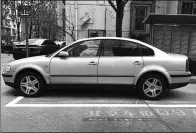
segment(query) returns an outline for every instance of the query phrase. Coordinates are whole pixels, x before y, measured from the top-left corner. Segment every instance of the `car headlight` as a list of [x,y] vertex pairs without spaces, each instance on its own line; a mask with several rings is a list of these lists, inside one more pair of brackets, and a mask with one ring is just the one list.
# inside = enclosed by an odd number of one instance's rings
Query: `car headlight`
[[11,67],[12,66],[7,65],[9,66],[6,66],[5,71],[10,71]]

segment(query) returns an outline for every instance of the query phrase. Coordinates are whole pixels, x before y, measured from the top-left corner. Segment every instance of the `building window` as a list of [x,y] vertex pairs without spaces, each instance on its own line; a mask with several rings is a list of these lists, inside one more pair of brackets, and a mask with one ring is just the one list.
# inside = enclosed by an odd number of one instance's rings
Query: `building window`
[[101,37],[106,36],[106,31],[104,30],[88,30],[88,37]]
[[138,6],[136,7],[135,8],[135,30],[140,30],[144,31],[145,29],[145,24],[144,24],[141,22],[145,19],[146,15],[147,8],[143,6]]
[[132,31],[133,33],[142,34],[148,34],[149,32],[149,26],[148,24],[144,24],[142,23],[144,19],[148,16],[149,13],[150,15],[150,6],[148,5],[134,5],[133,8],[132,19],[133,17],[132,22]]
[[190,2],[182,2],[182,5],[181,14],[196,14],[196,3]]

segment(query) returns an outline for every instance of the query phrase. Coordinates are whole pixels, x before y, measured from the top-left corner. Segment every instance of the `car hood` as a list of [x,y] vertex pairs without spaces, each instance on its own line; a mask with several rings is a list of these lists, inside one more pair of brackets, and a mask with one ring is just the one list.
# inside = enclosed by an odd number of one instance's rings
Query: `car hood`
[[49,58],[44,55],[40,56],[37,56],[25,58],[13,61],[8,64],[9,65],[13,66],[17,66],[27,64],[42,64],[48,62],[49,64],[50,59],[51,58]]

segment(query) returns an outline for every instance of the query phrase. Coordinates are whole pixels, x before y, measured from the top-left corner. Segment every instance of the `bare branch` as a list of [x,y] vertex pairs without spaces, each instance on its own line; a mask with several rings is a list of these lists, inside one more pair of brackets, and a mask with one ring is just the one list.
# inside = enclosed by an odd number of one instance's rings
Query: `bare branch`
[[117,11],[117,9],[112,1],[113,0],[108,0],[109,3],[115,11],[116,13]]

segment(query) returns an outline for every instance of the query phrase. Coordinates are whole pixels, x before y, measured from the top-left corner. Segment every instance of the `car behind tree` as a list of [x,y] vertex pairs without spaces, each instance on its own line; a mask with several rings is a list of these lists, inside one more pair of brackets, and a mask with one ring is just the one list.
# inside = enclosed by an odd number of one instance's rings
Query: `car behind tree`
[[[59,49],[58,45],[53,41],[48,39],[29,39],[28,46],[29,53],[29,57],[34,56],[49,54],[54,52]],[[24,41],[20,43],[13,46],[13,58],[17,60],[18,59],[25,58],[26,56],[26,40],[24,40]]]

